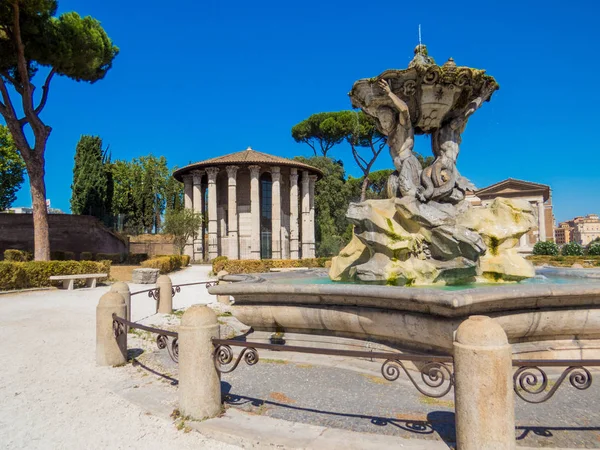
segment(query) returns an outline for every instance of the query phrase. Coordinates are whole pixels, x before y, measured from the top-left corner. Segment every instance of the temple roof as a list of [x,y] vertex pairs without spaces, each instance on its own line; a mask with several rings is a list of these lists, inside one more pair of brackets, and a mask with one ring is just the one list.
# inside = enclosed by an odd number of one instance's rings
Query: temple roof
[[213,166],[234,165],[245,166],[254,165],[283,166],[296,168],[302,170],[306,170],[322,178],[323,174],[320,169],[297,161],[276,156],[257,151],[249,147],[245,150],[190,164],[175,171],[173,175],[178,181],[182,181],[182,175],[194,170],[198,170]]
[[509,178],[484,188],[478,190],[474,193],[480,198],[493,197],[512,194],[515,195],[525,195],[529,194],[534,195],[542,195],[544,200],[547,201],[550,196],[550,187],[546,185],[517,179]]

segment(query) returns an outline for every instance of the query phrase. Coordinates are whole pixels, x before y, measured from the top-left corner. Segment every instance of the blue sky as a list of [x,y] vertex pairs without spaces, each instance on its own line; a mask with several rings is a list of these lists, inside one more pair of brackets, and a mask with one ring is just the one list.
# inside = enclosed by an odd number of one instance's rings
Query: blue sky
[[[98,18],[121,51],[105,79],[91,85],[55,77],[43,117],[53,129],[47,148],[47,192],[53,206],[68,211],[75,145],[82,134],[100,135],[116,160],[151,154],[166,156],[171,167],[245,149],[248,145],[261,151],[287,157],[312,154],[308,146],[294,143],[289,129],[314,112],[350,109],[347,93],[356,79],[374,76],[389,68],[405,68],[418,41],[418,24],[422,25],[423,42],[440,65],[451,56],[457,64],[485,69],[498,80],[502,89],[471,118],[464,135],[457,167],[480,188],[509,177],[551,185],[557,220],[565,220],[574,216],[600,212],[600,146],[598,142],[600,91],[598,87],[600,33],[598,29],[599,2],[591,0],[412,2],[305,1],[300,2],[184,0],[169,2],[153,0],[59,0],[59,12],[72,11]],[[330,156],[343,160],[348,174],[360,175],[347,146],[334,147]],[[30,205],[29,187],[25,183],[15,205]],[[392,167],[388,153],[383,153],[374,169]],[[428,140],[418,139],[416,151],[430,153]]]

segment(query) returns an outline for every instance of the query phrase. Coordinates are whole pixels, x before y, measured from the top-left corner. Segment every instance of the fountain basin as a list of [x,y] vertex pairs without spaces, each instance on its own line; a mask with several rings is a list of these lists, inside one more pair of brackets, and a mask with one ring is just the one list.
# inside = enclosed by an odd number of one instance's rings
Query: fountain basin
[[[451,353],[454,332],[462,321],[475,314],[490,316],[502,326],[517,353],[522,351],[538,357],[567,357],[565,352],[585,352],[587,357],[598,357],[600,351],[589,340],[600,338],[600,275],[599,271],[576,272],[583,281],[569,284],[548,283],[510,284],[449,291],[429,288],[413,288],[336,283],[332,284],[298,284],[298,280],[324,274],[318,271],[308,271],[301,273],[242,275],[227,276],[224,280],[229,282],[208,289],[211,294],[232,296],[234,300],[232,312],[237,319],[256,330],[328,335],[374,340],[402,349]],[[542,269],[540,273],[548,277],[560,274],[568,276],[564,269]]]

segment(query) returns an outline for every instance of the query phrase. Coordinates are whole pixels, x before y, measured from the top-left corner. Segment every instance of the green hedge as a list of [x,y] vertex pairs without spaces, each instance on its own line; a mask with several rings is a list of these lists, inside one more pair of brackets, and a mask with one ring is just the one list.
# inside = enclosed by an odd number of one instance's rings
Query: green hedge
[[141,266],[147,268],[154,268],[159,269],[161,274],[166,274],[173,271],[177,270],[188,265],[190,261],[190,257],[187,255],[166,255],[162,256],[159,256],[145,261],[141,263]]
[[580,264],[584,266],[600,266],[600,256],[587,255],[585,256],[528,256],[526,259],[537,265],[547,264],[548,265],[560,267],[570,267],[574,264]]
[[12,249],[8,249],[4,251],[4,260],[11,262],[24,262],[32,260],[33,256],[30,252]]
[[128,254],[126,259],[126,263],[132,265],[139,265],[144,261],[146,261],[149,257],[147,253],[130,253],[132,254]]
[[268,272],[273,268],[285,268],[304,267],[313,268],[326,267],[326,263],[332,259],[327,257],[292,260],[274,260],[270,259],[256,260],[236,260],[220,259],[218,257],[213,260],[213,271],[216,275],[222,270],[226,270],[229,274],[252,273],[261,273]]
[[94,258],[92,252],[81,252],[80,256],[80,260],[83,261],[93,261]]
[[50,255],[50,259],[53,261],[74,261],[75,259],[75,254],[74,252],[66,251],[51,251]]
[[126,260],[127,254],[123,253],[97,253],[95,259],[99,261],[106,260],[110,260],[113,265],[120,264],[124,262]]
[[[0,262],[0,290],[8,290],[43,287],[51,286],[52,284],[49,279],[50,276],[59,275],[67,275],[93,273],[107,273],[108,277],[110,276],[111,261],[105,261],[96,262],[88,261],[31,261],[29,262]],[[102,281],[107,278],[103,278],[98,281]]]

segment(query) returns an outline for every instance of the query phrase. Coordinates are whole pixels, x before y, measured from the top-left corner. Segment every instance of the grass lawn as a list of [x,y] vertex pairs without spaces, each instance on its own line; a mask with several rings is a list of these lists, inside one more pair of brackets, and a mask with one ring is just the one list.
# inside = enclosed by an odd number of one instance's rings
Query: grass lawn
[[132,278],[132,273],[134,269],[142,267],[138,265],[113,265],[110,270],[110,274],[112,279],[119,281],[126,282],[130,282]]

